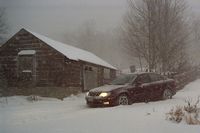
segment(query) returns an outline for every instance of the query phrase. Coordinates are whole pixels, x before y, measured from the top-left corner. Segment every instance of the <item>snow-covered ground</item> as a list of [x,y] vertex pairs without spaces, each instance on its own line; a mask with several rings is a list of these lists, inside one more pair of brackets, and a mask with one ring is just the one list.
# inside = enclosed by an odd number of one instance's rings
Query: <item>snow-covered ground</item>
[[132,105],[126,106],[121,106],[106,108],[88,108],[85,104],[84,95],[74,96],[67,98],[62,101],[56,99],[44,98],[40,101],[34,102],[27,101],[26,98],[21,96],[11,97],[8,98],[8,104],[5,103],[5,99],[0,99],[0,133],[104,133],[171,133],[200,133],[200,125],[195,126],[191,125],[187,125],[184,123],[176,124],[164,119],[166,119],[165,114],[173,107],[177,105],[183,105],[185,104],[184,100],[187,98],[197,98],[200,94],[200,79],[187,85],[184,89],[180,91],[170,100],[151,102],[147,104],[143,103],[137,103]]

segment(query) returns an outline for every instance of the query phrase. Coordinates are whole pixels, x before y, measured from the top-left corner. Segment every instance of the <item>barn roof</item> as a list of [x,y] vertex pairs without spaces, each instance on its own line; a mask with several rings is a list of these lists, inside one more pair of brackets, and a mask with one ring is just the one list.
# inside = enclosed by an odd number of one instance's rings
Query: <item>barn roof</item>
[[88,51],[65,44],[51,39],[47,37],[31,31],[26,29],[25,30],[29,32],[39,39],[44,42],[48,45],[55,49],[64,55],[68,58],[72,60],[76,60],[77,61],[79,60],[84,61],[95,64],[99,65],[113,69],[117,70],[115,69],[118,69],[114,67],[105,61],[94,54]]

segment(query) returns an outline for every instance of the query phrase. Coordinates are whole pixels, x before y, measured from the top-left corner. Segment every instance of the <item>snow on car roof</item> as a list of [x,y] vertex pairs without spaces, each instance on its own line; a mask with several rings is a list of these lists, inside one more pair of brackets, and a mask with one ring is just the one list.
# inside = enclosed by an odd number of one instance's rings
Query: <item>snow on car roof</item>
[[84,61],[95,64],[110,68],[117,70],[115,69],[118,69],[114,67],[105,61],[98,57],[94,54],[85,50],[80,49],[63,43],[53,40],[47,37],[31,31],[26,29],[25,30],[29,32],[39,39],[47,44],[61,53],[67,57],[72,60],[79,60]]

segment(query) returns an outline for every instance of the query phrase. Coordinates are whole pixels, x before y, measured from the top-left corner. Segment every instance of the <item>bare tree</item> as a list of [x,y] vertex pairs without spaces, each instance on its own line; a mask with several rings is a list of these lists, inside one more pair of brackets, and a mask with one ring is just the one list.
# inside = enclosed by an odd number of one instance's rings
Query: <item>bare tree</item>
[[124,51],[123,45],[122,44],[121,37],[120,29],[117,27],[113,29],[114,28],[104,29],[100,29],[97,24],[94,20],[88,20],[83,23],[75,30],[71,32],[67,32],[66,35],[66,41],[65,39],[66,44],[69,44],[80,48],[91,52],[95,54],[106,61],[117,67],[122,69],[127,68],[129,64],[136,64],[136,59],[128,58],[131,57],[127,55]]
[[128,11],[124,19],[124,24],[122,29],[125,43],[129,53],[134,56],[136,56],[143,59],[147,62],[149,70],[154,70],[159,68],[161,72],[164,72],[171,69],[175,67],[178,59],[180,59],[179,54],[183,53],[187,42],[188,35],[187,30],[187,26],[185,18],[185,12],[187,8],[186,3],[182,0],[128,0]]
[[8,28],[8,25],[5,20],[5,8],[0,8],[0,44],[4,42],[2,41],[5,41],[6,36]]

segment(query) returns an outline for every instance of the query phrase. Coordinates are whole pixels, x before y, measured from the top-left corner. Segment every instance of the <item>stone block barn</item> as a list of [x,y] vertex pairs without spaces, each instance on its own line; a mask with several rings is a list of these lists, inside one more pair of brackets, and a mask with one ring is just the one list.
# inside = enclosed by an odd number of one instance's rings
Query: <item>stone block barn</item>
[[114,79],[116,75],[116,68],[92,53],[60,42],[55,41],[42,35],[38,34],[26,29],[22,29],[12,37],[4,44],[0,48],[0,78],[1,82],[5,84],[6,87],[3,87],[2,92],[3,95],[35,95],[55,97],[61,98],[74,93],[87,91],[95,87],[100,86]]

